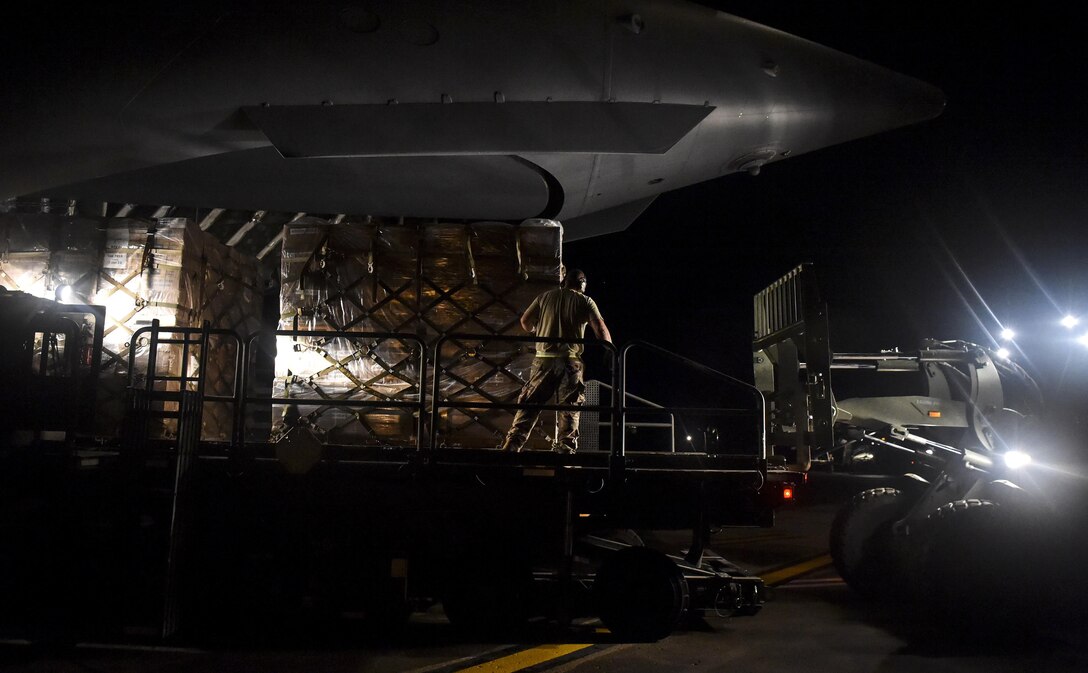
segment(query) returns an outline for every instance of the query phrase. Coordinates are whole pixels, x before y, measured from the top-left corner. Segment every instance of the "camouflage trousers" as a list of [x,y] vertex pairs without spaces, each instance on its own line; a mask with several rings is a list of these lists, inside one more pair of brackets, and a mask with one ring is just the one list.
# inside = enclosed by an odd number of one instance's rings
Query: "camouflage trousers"
[[[517,404],[536,405],[550,404],[567,405],[582,405],[585,400],[585,387],[583,379],[584,363],[578,358],[537,358],[532,361],[529,377],[517,400]],[[503,450],[520,451],[526,442],[541,413],[540,409],[527,408],[518,410],[502,445]],[[572,452],[576,451],[579,432],[579,411],[558,411],[558,428],[556,440],[561,450]]]

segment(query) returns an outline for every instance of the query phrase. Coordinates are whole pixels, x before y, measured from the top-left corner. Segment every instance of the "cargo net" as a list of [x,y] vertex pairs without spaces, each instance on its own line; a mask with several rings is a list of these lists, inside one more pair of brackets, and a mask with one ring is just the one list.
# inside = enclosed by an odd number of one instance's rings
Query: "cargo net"
[[[145,382],[150,338],[132,339],[136,331],[158,319],[163,326],[200,327],[205,321],[213,328],[231,329],[242,335],[257,331],[261,325],[261,281],[257,262],[227,247],[186,218],[143,219],[74,217],[47,213],[11,213],[0,216],[0,285],[61,302],[103,305],[106,309],[100,379],[97,389],[95,425],[87,431],[102,437],[117,437],[125,412],[125,389],[129,382],[129,353],[135,348],[134,386]],[[237,345],[225,340],[221,347],[210,347],[204,373],[198,370],[192,355],[185,356],[181,345],[163,344],[156,356],[156,378],[204,376],[208,395],[230,395],[235,384]],[[204,409],[202,435],[203,439],[228,440],[233,414],[225,405],[209,405]],[[173,437],[176,431],[174,420],[164,419],[151,429],[152,436]],[[181,383],[161,380],[156,385],[165,390],[178,390]]]
[[[298,401],[274,408],[273,418],[298,416],[328,444],[412,445],[418,441],[418,409],[306,404],[308,400],[419,402],[421,350],[428,358],[440,336],[459,334],[489,336],[520,335],[519,316],[537,294],[556,287],[559,277],[562,229],[555,221],[531,220],[524,223],[426,224],[330,223],[313,219],[285,225],[282,265],[280,329],[415,335],[416,340],[391,337],[336,338],[320,336],[281,337],[277,344],[275,396]],[[531,345],[489,340],[486,347],[455,339],[444,342],[438,394],[443,402],[508,404],[515,401],[532,359]],[[439,422],[437,443],[449,446],[497,447],[513,417],[508,410],[445,409]],[[273,426],[274,439],[285,429],[281,420]]]
[[[285,430],[296,425],[308,426],[328,443],[350,443],[365,437],[377,442],[415,442],[419,414],[420,388],[420,356],[423,350],[421,342],[395,337],[381,338],[361,337],[301,337],[279,336],[277,340],[277,396],[297,400],[294,404],[276,406],[280,420],[273,429],[273,439],[278,440]],[[403,403],[410,406],[359,406],[340,403],[361,401]]]
[[[513,404],[524,383],[535,354],[533,345],[495,339],[459,337],[442,342],[438,372],[440,412],[437,419],[436,440],[438,446],[498,447],[513,421],[513,411],[476,407],[475,403]],[[525,447],[551,449],[554,433],[554,412],[544,412]]]

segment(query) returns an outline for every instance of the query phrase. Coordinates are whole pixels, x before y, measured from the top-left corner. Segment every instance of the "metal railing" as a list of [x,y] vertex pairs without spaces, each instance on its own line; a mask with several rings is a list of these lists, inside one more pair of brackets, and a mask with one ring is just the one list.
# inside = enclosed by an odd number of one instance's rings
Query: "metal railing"
[[[676,453],[676,414],[668,411],[662,405],[629,392],[624,395],[626,400],[632,400],[646,405],[646,413],[651,414],[657,412],[668,416],[668,422],[634,422],[625,420],[624,428],[668,428],[670,432],[670,453]],[[601,387],[613,390],[612,386],[602,382],[595,382]],[[599,427],[610,427],[612,423],[599,423]]]
[[[643,341],[636,341],[624,346],[621,357],[622,372],[621,377],[621,399],[626,399],[627,393],[626,387],[628,379],[627,370],[630,352],[636,348],[646,349],[714,378],[743,388],[753,393],[758,401],[759,424],[758,429],[759,458],[765,460],[767,456],[766,435],[766,402],[763,393],[753,385],[663,348]],[[678,407],[662,407],[653,411],[677,414],[698,414],[724,416],[750,415],[752,410],[740,409]],[[620,410],[621,423],[626,427],[626,418],[629,413],[637,413],[642,410],[624,405]],[[626,455],[626,432],[623,432],[618,455]]]
[[[410,409],[414,412],[416,423],[416,449],[423,448],[422,439],[426,434],[424,422],[428,416],[426,393],[426,346],[421,338],[412,334],[384,332],[339,332],[312,330],[278,330],[271,334],[274,338],[287,337],[296,340],[300,338],[312,338],[325,340],[344,339],[351,341],[368,340],[376,342],[397,341],[414,345],[419,380],[417,386],[418,400],[393,399],[387,396],[383,399],[338,398],[325,396],[309,397],[279,397],[272,395],[255,395],[250,393],[252,356],[256,349],[256,341],[269,333],[257,333],[250,335],[246,342],[246,355],[243,376],[240,421],[244,421],[248,405],[257,404],[271,406],[289,404],[323,407],[343,407],[353,409]],[[236,445],[244,440],[244,426],[236,430]],[[368,387],[366,394],[381,396],[378,392]]]
[[[210,328],[207,323],[200,327],[162,326],[157,318],[148,326],[141,327],[134,332],[129,342],[128,367],[131,387],[140,389],[152,399],[163,402],[177,402],[184,391],[195,392],[203,403],[219,403],[231,406],[231,437],[238,422],[240,401],[240,383],[244,370],[243,363],[244,347],[237,333],[231,330]],[[224,338],[234,345],[234,360],[230,377],[232,385],[229,394],[207,394],[206,387],[211,337]],[[179,372],[161,375],[158,370],[159,349],[163,346],[175,346],[180,348]],[[137,374],[136,362],[139,349],[145,344],[147,348],[146,374],[141,386],[131,386]],[[158,390],[156,383],[176,383],[178,391]],[[164,334],[176,336],[163,338]]]
[[[147,365],[148,375],[142,387],[162,399],[172,398],[170,393],[154,390],[155,382],[176,381],[183,390],[194,384],[203,401],[233,404],[235,409],[231,438],[232,452],[245,444],[247,411],[255,405],[272,406],[288,404],[321,407],[344,407],[354,409],[407,409],[414,415],[415,450],[439,448],[440,415],[446,409],[515,411],[528,408],[541,411],[597,412],[611,416],[611,430],[608,451],[617,458],[626,455],[626,428],[647,424],[628,419],[652,413],[669,415],[669,423],[653,424],[671,428],[670,452],[675,452],[675,416],[693,414],[726,416],[759,415],[758,458],[766,459],[766,404],[762,393],[750,384],[650,343],[635,341],[619,351],[613,344],[595,340],[549,339],[526,336],[451,334],[440,336],[429,351],[421,336],[391,332],[340,332],[316,330],[282,330],[253,333],[243,342],[233,331],[222,329],[161,327],[157,321],[133,334],[133,345],[145,337],[150,348]],[[453,342],[460,358],[487,358],[487,351],[471,345],[483,342],[574,344],[604,349],[612,381],[600,386],[610,391],[608,402],[594,405],[560,404],[521,404],[490,399],[456,399],[443,394],[442,383],[450,374],[451,364],[443,352]],[[374,398],[375,390],[364,390],[369,399],[329,396],[291,397],[252,393],[254,356],[260,350],[259,339],[265,338],[320,339],[326,343],[334,339],[378,342],[396,340],[406,345],[419,379],[408,396],[415,399]],[[756,409],[699,408],[662,406],[627,391],[629,354],[635,348],[648,350],[693,370],[754,393],[757,401]],[[205,371],[209,336],[233,338],[237,346],[232,392],[222,395],[205,395],[203,377],[192,374],[189,361],[192,348],[199,348],[199,372]],[[176,343],[182,350],[180,375],[156,376],[158,346]],[[129,354],[130,373],[135,373],[136,347]],[[161,333],[181,334],[181,339],[162,339]],[[509,373],[523,383],[521,374]],[[202,337],[194,342],[192,334]],[[634,406],[631,400],[645,406]]]
[[[441,383],[448,374],[449,367],[444,367],[442,354],[444,345],[452,342],[481,342],[496,341],[505,343],[553,344],[560,345],[567,344],[585,346],[590,345],[603,347],[608,355],[608,361],[613,381],[612,390],[616,388],[618,349],[611,343],[602,341],[581,339],[567,339],[495,335],[449,334],[439,337],[434,346],[430,435],[430,447],[438,446],[438,428],[441,409],[461,409],[517,411],[523,409],[542,411],[610,412],[615,417],[617,404],[613,395],[613,401],[609,405],[545,404],[521,404],[490,401],[452,400],[441,395]],[[478,357],[476,353],[468,357]]]

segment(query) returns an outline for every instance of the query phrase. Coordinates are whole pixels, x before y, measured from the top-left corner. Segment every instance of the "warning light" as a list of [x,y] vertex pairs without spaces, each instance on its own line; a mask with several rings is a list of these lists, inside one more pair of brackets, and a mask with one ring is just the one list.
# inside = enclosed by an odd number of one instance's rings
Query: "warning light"
[[931,410],[929,411],[928,412],[928,417],[933,418],[941,418],[941,411],[937,410]]
[[794,491],[793,487],[787,486],[783,488],[782,493],[783,500],[792,500],[794,497]]

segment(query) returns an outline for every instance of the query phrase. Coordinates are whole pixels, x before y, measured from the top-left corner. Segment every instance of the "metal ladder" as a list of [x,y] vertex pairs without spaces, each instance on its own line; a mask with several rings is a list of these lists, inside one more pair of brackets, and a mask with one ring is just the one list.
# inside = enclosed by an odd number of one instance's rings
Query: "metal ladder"
[[[133,335],[129,361],[130,383],[135,377],[135,345],[143,333],[148,333],[148,351],[146,375],[140,386],[129,386],[129,402],[123,450],[128,459],[136,507],[169,512],[169,526],[162,570],[161,622],[155,627],[158,638],[169,638],[178,632],[180,621],[181,562],[184,558],[188,534],[190,471],[199,446],[201,435],[206,369],[210,330],[207,322],[200,328],[161,327],[156,319],[150,327],[139,330]],[[176,422],[176,437],[165,452],[153,450],[150,435],[152,423],[157,420],[163,423]],[[165,346],[180,351],[180,373],[159,373],[159,348]]]

